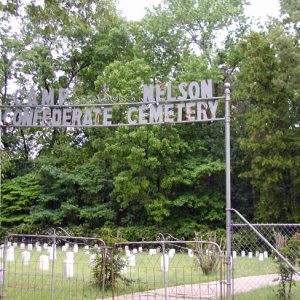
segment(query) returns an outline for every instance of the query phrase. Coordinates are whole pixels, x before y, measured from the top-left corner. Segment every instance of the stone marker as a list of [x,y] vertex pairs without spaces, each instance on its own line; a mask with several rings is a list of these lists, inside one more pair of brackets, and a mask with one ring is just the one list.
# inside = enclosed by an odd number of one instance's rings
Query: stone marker
[[31,250],[32,252],[33,246],[32,244],[28,244],[27,247],[27,248],[30,252]]
[[13,262],[14,260],[14,247],[10,246],[7,250],[6,259],[7,262]]
[[263,261],[264,259],[264,254],[263,253],[259,253],[259,261]]
[[46,250],[48,249],[48,244],[46,243],[43,244],[43,249]]
[[25,249],[25,243],[21,243],[20,245],[20,249]]
[[72,261],[74,261],[74,252],[66,252],[66,259]]
[[256,251],[255,254],[256,257],[259,257],[260,254],[259,251]]
[[149,255],[151,255],[151,256],[156,254],[156,249],[149,249]]
[[173,258],[175,254],[175,249],[170,249],[168,254],[169,258]]
[[14,248],[17,248],[18,244],[17,242],[14,242],[13,245]]
[[36,248],[37,252],[41,252],[42,250],[41,246],[36,246]]
[[268,252],[266,251],[264,251],[263,255],[265,260],[266,259],[268,258]]
[[128,262],[128,266],[131,267],[135,267],[136,265],[136,259],[135,255],[132,254],[127,258]]
[[[72,260],[67,259],[63,261],[63,272],[67,279],[68,278],[72,278],[74,276],[73,273],[74,268],[73,265],[73,260]],[[67,253],[71,253],[73,254],[75,253],[69,252]]]
[[79,247],[78,249],[78,244],[74,244],[73,249],[74,253],[78,253]]
[[254,253],[250,252],[248,254],[249,259],[252,259],[253,258],[253,254]]
[[121,268],[120,269],[120,274],[126,274],[127,272],[126,259],[122,258],[121,259],[121,260],[123,264]]
[[131,251],[129,250],[125,250],[125,253],[127,257],[131,256]]
[[161,269],[162,272],[168,272],[169,266],[169,255],[167,254],[163,254],[161,257],[160,261]]
[[49,257],[46,255],[41,255],[40,258],[39,262],[40,266],[40,268],[42,271],[46,271],[49,270]]
[[138,252],[138,251],[135,247],[132,251],[133,254],[137,254]]
[[92,254],[90,255],[89,256],[89,263],[90,267],[95,267],[96,263],[96,254]]
[[245,251],[241,251],[241,256],[244,257],[245,257]]
[[143,248],[141,247],[139,247],[138,250],[139,253],[142,253],[143,252]]
[[194,255],[194,251],[192,249],[188,249],[188,255],[189,257],[193,257]]
[[30,252],[28,251],[23,251],[21,255],[22,257],[22,261],[23,265],[29,265],[30,259]]
[[233,251],[232,254],[232,258],[235,259],[236,259],[237,255],[236,251]]
[[50,260],[53,260],[53,257],[55,261],[57,258],[57,253],[56,248],[55,246],[57,245],[53,245],[49,247],[48,246],[47,252],[48,250]]

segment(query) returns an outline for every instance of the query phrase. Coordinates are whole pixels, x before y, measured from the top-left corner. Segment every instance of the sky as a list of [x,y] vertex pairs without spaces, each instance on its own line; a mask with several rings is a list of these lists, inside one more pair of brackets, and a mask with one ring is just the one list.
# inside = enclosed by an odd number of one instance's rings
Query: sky
[[[279,17],[279,0],[248,0],[250,4],[245,11],[246,15],[250,17],[258,18],[262,20],[266,20],[267,16]],[[138,20],[142,18],[145,13],[144,7],[151,7],[152,5],[156,5],[162,1],[160,0],[118,0],[118,8],[124,17],[125,16],[128,20]]]

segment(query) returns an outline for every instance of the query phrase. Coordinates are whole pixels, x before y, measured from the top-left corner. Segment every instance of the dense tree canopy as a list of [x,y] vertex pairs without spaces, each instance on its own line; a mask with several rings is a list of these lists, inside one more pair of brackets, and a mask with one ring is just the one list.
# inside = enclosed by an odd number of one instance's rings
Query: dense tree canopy
[[[17,100],[22,101],[34,88],[40,101],[41,89],[69,88],[69,101],[73,103],[100,103],[109,99],[137,101],[142,97],[141,84],[189,81],[213,78],[215,96],[222,96],[224,81],[232,83],[232,193],[233,205],[252,221],[271,222],[300,222],[300,112],[300,93],[299,6],[296,1],[281,0],[282,20],[272,20],[262,29],[251,30],[243,11],[245,0],[164,0],[162,4],[149,10],[141,21],[130,22],[118,15],[114,1],[48,1],[29,2],[9,1],[0,5],[1,22],[0,31],[0,95],[2,104],[10,104]],[[12,230],[45,231],[50,227],[64,227],[75,233],[86,235],[112,230],[121,230],[128,239],[141,238],[161,230],[170,231],[176,235],[189,237],[196,231],[206,228],[223,228],[225,223],[225,181],[224,126],[223,121],[192,124],[110,128],[62,129],[46,128],[42,130],[2,127],[1,163],[2,173],[2,196],[1,225]],[[19,24],[17,29],[11,27],[12,21]],[[115,109],[122,119],[121,109]]]

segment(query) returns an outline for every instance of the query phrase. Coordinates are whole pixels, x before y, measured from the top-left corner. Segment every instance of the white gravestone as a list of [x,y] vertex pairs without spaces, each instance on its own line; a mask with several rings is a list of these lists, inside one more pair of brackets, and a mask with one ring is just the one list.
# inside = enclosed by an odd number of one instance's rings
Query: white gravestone
[[163,272],[168,272],[169,266],[169,255],[167,254],[163,254],[165,255],[162,255],[160,260],[161,270]]
[[49,246],[47,250],[48,251],[50,260],[53,260],[53,257],[55,261],[57,258],[57,253],[56,248],[53,244],[50,248]]
[[264,259],[264,255],[265,254],[261,253],[259,255],[259,261],[263,261]]
[[173,258],[175,254],[175,249],[170,249],[168,254],[169,258]]
[[[73,273],[74,268],[73,265],[73,260],[72,260],[67,259],[63,261],[63,272],[67,279],[68,278],[72,278],[74,276]],[[73,252],[72,254],[74,254]]]
[[138,252],[138,251],[135,247],[132,251],[133,254],[137,254]]
[[121,259],[122,263],[122,267],[120,269],[120,274],[126,274],[127,272],[126,259],[122,258]]
[[30,252],[28,251],[24,251],[24,253],[23,251],[21,255],[22,257],[22,261],[23,265],[29,265],[30,259]]
[[13,262],[14,260],[14,247],[10,246],[7,250],[6,261],[9,262]]
[[237,255],[236,251],[233,251],[232,254],[232,258],[235,259],[236,259]]
[[66,259],[72,261],[74,261],[74,252],[66,252]]
[[23,243],[20,244],[20,249],[23,249],[21,250],[25,249],[25,244]]
[[11,242],[7,242],[7,247],[9,247],[13,244]]
[[30,252],[33,248],[33,245],[32,244],[28,244],[27,248]]
[[96,263],[96,254],[92,254],[90,255],[89,256],[89,266],[91,267],[95,267]]
[[263,255],[265,260],[266,259],[268,258],[268,252],[266,251],[264,251]]
[[248,254],[249,259],[252,259],[253,258],[253,254],[254,253],[250,252]]
[[49,270],[49,257],[46,255],[41,255],[39,260],[40,270],[45,271]]
[[67,248],[64,244],[62,247],[62,251],[65,252],[67,251]]
[[188,249],[188,255],[189,257],[193,257],[194,255],[194,251],[192,249]]
[[156,253],[156,249],[149,249],[149,255],[155,255]]
[[127,257],[131,256],[132,255],[130,250],[125,250],[125,253]]
[[76,244],[74,244],[73,251],[74,253],[78,253],[78,245]]
[[138,250],[139,253],[143,252],[143,248],[141,247],[139,247]]
[[43,249],[46,250],[48,249],[48,244],[46,243],[43,244]]
[[41,246],[36,246],[36,248],[37,252],[41,252],[42,250]]
[[131,254],[132,255],[127,258],[128,262],[128,266],[131,267],[135,267],[136,265],[136,259],[135,255]]
[[13,245],[14,248],[17,248],[18,244],[17,242],[14,242]]
[[245,257],[245,251],[241,251],[241,256],[244,257]]

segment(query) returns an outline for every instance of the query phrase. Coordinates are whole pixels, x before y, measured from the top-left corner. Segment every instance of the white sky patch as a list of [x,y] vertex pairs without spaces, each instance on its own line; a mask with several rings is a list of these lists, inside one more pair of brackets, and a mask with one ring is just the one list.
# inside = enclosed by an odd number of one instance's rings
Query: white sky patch
[[[149,7],[149,8],[162,2],[162,0],[119,0],[117,6],[118,10],[120,11],[121,15],[127,18],[127,20],[140,20],[144,16],[146,12],[145,7]],[[262,19],[262,21],[267,19],[268,16],[279,17],[279,10],[280,8],[279,4],[279,0],[249,0],[250,5],[245,8],[245,12],[247,16]]]

